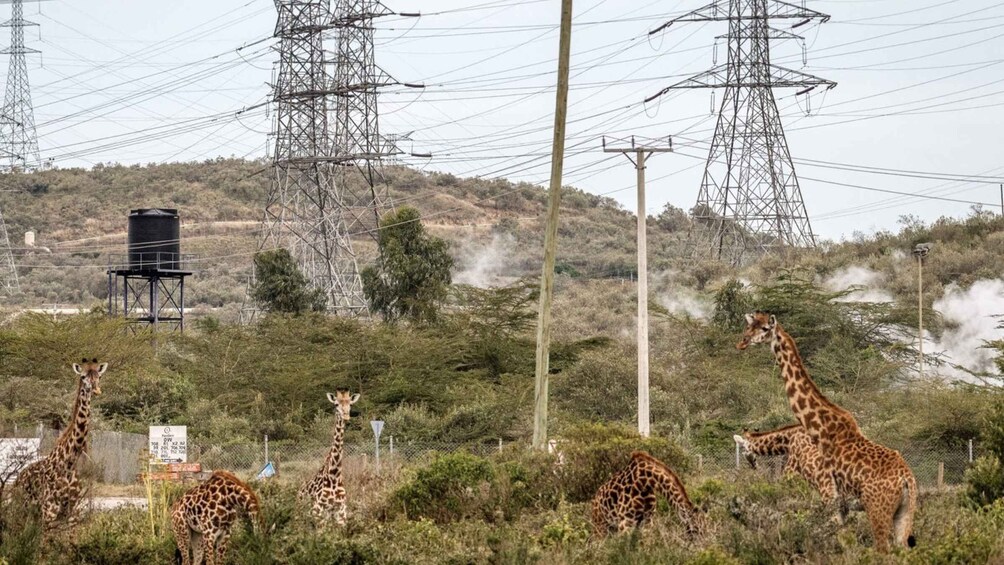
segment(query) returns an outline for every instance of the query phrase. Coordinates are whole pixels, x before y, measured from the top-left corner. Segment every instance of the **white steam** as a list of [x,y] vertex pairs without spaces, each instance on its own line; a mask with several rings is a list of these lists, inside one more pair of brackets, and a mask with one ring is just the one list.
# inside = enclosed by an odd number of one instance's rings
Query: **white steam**
[[515,243],[514,237],[509,234],[495,234],[490,242],[486,244],[471,242],[466,243],[460,250],[457,262],[460,270],[453,275],[453,283],[466,284],[482,288],[504,286],[513,282],[517,277],[505,275],[512,272],[511,264]]
[[[1001,338],[1003,332],[997,327],[1000,320],[994,316],[1004,314],[1004,280],[999,279],[979,280],[965,290],[953,284],[946,287],[944,295],[933,303],[934,309],[940,312],[948,327],[939,340],[929,346],[925,341],[925,347],[933,347],[934,352],[942,352],[947,362],[975,372],[985,372],[996,373],[993,350],[982,348],[984,342]],[[948,365],[939,367],[939,372],[949,377],[962,378],[969,377],[965,372]]]
[[857,302],[886,303],[895,301],[893,295],[882,288],[884,281],[883,275],[866,267],[852,265],[836,272],[830,277],[823,281],[824,287],[833,292],[843,291],[853,287],[856,288],[849,294],[837,300],[845,302]]
[[671,271],[665,271],[651,277],[651,285],[658,303],[671,313],[679,315],[686,315],[692,318],[705,320],[709,318],[713,308],[709,301],[695,290],[677,281],[678,273]]

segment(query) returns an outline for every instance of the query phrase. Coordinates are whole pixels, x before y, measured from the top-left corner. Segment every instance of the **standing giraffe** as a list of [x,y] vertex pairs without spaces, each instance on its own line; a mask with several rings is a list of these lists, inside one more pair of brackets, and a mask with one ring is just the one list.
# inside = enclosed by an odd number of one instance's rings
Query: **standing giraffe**
[[248,518],[256,532],[263,531],[263,518],[259,499],[249,486],[229,472],[217,470],[204,482],[187,491],[172,507],[171,514],[172,528],[176,543],[176,562],[180,565],[222,565],[228,549],[232,526],[242,514]]
[[894,543],[903,546],[913,546],[912,527],[917,495],[916,479],[900,453],[868,440],[863,434],[851,414],[825,397],[810,377],[803,364],[795,342],[772,315],[758,311],[746,315],[746,327],[737,348],[744,351],[749,345],[769,341],[780,369],[790,407],[821,453],[824,473],[832,474],[839,494],[859,499],[865,508],[872,530],[876,549],[882,552],[888,551],[890,534],[894,536]]
[[314,477],[299,490],[298,497],[311,501],[311,514],[317,524],[323,527],[334,513],[337,525],[345,525],[347,518],[346,493],[343,480],[342,465],[345,423],[350,419],[351,405],[358,401],[360,394],[350,395],[349,390],[339,389],[333,394],[327,392],[327,398],[335,407],[335,421],[332,442],[324,464]]
[[28,502],[39,507],[44,528],[49,529],[59,521],[66,520],[71,524],[75,521],[79,503],[81,499],[81,488],[77,473],[77,463],[86,449],[90,417],[90,407],[92,395],[101,395],[100,380],[107,368],[107,363],[98,363],[98,359],[83,359],[81,364],[73,364],[73,370],[79,378],[75,402],[69,424],[59,437],[51,452],[44,458],[26,467],[17,477],[14,486],[22,489]]
[[663,496],[676,510],[690,535],[698,533],[704,528],[704,515],[691,502],[680,479],[667,465],[645,452],[634,451],[628,466],[614,474],[597,492],[592,503],[592,518],[595,535],[600,536],[615,532],[623,532],[639,527],[650,518],[655,508],[657,495]]

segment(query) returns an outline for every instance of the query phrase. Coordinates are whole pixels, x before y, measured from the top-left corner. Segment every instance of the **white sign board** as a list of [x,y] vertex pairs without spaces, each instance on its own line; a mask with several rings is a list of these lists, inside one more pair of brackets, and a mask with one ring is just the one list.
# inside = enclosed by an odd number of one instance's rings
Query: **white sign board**
[[187,463],[187,426],[149,426],[149,451],[151,460],[163,463]]
[[0,438],[0,478],[10,482],[27,466],[40,459],[40,446],[41,440],[37,438]]
[[370,421],[373,432],[376,439],[378,440],[381,435],[384,425],[384,421],[377,420]]

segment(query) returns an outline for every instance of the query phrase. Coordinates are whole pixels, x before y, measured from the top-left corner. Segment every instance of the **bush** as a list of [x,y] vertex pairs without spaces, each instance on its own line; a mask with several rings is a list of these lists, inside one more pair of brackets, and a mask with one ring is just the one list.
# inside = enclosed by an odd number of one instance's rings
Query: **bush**
[[987,505],[1004,496],[1004,471],[998,458],[992,455],[977,457],[971,468],[966,471],[965,476],[967,485],[966,490],[966,495],[971,502],[981,506]]
[[490,509],[491,488],[496,479],[495,470],[490,462],[480,457],[462,453],[440,456],[427,467],[419,469],[413,478],[400,487],[391,497],[394,502],[401,505],[406,516],[411,519],[428,518],[440,524],[479,516]]

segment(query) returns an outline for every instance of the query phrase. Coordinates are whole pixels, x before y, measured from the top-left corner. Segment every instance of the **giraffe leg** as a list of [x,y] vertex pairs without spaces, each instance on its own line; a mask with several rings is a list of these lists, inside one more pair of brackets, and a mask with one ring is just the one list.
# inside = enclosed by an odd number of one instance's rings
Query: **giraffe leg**
[[195,565],[216,565],[215,544],[216,537],[213,533],[205,532],[204,531],[200,545],[202,557],[201,564],[197,561]]
[[172,519],[172,528],[174,535],[177,548],[176,555],[176,561],[180,560],[180,565],[192,565],[191,558],[191,532],[183,519],[175,515]]
[[229,548],[231,533],[228,531],[224,531],[217,540],[216,545],[216,551],[215,558],[217,564],[222,565],[225,561],[225,557]]
[[885,500],[882,495],[886,493],[873,492],[863,492],[862,496],[866,511],[872,529],[874,548],[881,553],[888,552],[893,523],[893,515],[899,502],[899,498],[892,500]]
[[335,521],[338,526],[345,526],[347,522],[347,506],[344,500],[336,503],[335,514]]

